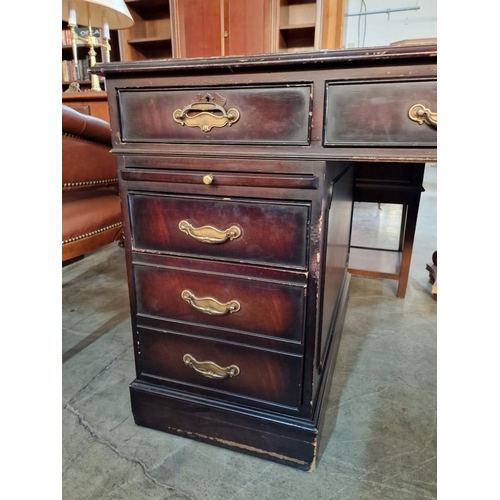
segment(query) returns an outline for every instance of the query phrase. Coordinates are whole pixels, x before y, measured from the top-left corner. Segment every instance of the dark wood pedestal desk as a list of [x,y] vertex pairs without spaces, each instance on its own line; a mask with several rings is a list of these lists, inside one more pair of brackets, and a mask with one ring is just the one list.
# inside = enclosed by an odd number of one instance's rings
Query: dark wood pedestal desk
[[347,306],[350,272],[350,243],[353,201],[372,201],[403,204],[400,270],[389,276],[400,281],[398,295],[404,296],[425,162],[436,162],[437,114],[437,46],[409,46],[236,57],[96,64],[92,72],[106,77],[114,153],[117,158],[123,212],[132,327],[135,350],[136,378],[129,387],[135,423],[306,470],[314,470],[328,436],[323,435],[323,419]]

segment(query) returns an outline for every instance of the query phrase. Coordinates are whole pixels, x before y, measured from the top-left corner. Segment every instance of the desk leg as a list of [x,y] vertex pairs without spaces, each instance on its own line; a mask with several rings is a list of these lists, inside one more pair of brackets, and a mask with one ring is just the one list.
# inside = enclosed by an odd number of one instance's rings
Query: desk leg
[[404,239],[406,223],[408,211],[408,205],[404,204],[403,206],[402,204],[401,224],[399,236],[399,242],[398,251],[401,252],[403,251],[404,243]]
[[407,287],[410,268],[413,245],[416,227],[420,200],[420,192],[418,196],[414,196],[412,202],[403,207],[403,213],[406,212],[401,260],[400,269],[400,276],[398,282],[397,298],[405,298]]

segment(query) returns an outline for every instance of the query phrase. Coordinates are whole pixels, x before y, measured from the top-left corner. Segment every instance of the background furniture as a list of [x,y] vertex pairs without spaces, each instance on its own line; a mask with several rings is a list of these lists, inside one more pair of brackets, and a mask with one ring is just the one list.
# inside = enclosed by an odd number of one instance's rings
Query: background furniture
[[109,124],[109,114],[107,96],[106,92],[102,92],[84,91],[86,92],[64,93],[62,95],[62,103],[67,106],[81,113],[93,116],[105,121]]
[[122,61],[153,59],[243,55],[341,47],[344,6],[345,0],[156,0],[125,0],[135,22],[134,27],[119,32],[121,56]]
[[[259,54],[333,48],[341,48],[345,0],[124,0],[134,20],[134,26],[121,30],[110,30],[111,42],[111,61],[132,61],[136,60]],[[83,91],[89,89],[91,83],[86,71],[89,66],[88,47],[80,43],[77,47],[78,58],[86,63],[79,83]],[[69,42],[68,23],[62,22],[63,42],[62,50],[63,68],[67,67],[73,56]],[[67,70],[63,79],[63,91],[67,89],[71,81]],[[98,62],[104,60],[99,49],[96,56]],[[106,84],[101,79],[101,86]]]
[[[388,184],[391,179],[382,166],[397,163],[404,177],[406,165],[436,161],[436,141],[437,50],[436,46],[311,52],[305,53],[97,64],[91,71],[106,76],[114,152],[117,156],[126,235],[126,255],[137,378],[129,386],[135,423],[308,470],[314,469],[326,440],[321,427],[346,310],[349,281],[348,264],[354,186],[353,159],[373,170],[372,177]],[[402,205],[412,205],[413,188],[399,190]],[[428,123],[414,121],[415,106],[423,112]]]
[[68,261],[122,238],[122,218],[117,186],[116,158],[110,153],[111,143],[109,123],[94,117],[83,114],[62,104],[62,261]]

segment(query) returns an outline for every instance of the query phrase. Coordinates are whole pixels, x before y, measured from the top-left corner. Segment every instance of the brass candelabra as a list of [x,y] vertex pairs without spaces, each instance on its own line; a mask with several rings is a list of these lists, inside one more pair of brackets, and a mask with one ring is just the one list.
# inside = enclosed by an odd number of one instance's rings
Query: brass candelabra
[[[72,77],[74,81],[78,80],[78,64],[77,43],[82,42],[89,50],[89,62],[91,67],[96,64],[96,47],[101,48],[103,62],[110,62],[110,29],[118,30],[131,27],[134,23],[132,16],[123,0],[62,0],[62,21],[67,21],[70,32],[74,66]],[[98,75],[91,75],[91,91],[102,91]],[[77,18],[87,24],[86,35],[78,32]],[[94,36],[93,28],[102,28],[101,38]]]
[[[110,62],[110,52],[111,50],[110,41],[103,32],[102,42],[98,37],[93,35],[93,33],[90,19],[89,18],[87,34],[86,36],[77,35],[76,30],[76,24],[68,24],[71,36],[74,65],[74,72],[73,77],[76,81],[78,79],[77,70],[78,72],[77,42],[81,41],[85,46],[89,48],[89,61],[92,68],[96,63],[96,47],[101,47],[103,50],[103,62]],[[91,74],[91,91],[102,91],[99,81],[99,76]]]

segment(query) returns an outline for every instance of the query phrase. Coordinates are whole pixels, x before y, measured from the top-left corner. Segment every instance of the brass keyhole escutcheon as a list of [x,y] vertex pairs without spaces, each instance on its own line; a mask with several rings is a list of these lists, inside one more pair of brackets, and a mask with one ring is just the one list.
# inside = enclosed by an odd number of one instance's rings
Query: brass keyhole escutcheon
[[207,133],[211,131],[213,127],[220,128],[227,125],[231,126],[239,120],[240,114],[236,108],[225,109],[226,101],[228,101],[217,93],[214,95],[207,93],[203,95],[200,93],[192,100],[190,104],[181,109],[176,109],[173,113],[173,120],[183,126],[194,127],[199,127],[203,132]]
[[214,179],[213,175],[212,174],[208,174],[204,176],[203,177],[203,182],[205,185],[209,185],[213,183]]

